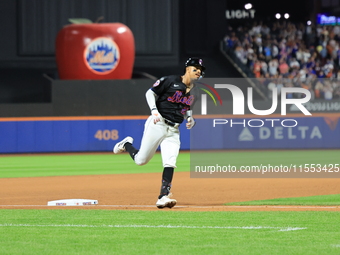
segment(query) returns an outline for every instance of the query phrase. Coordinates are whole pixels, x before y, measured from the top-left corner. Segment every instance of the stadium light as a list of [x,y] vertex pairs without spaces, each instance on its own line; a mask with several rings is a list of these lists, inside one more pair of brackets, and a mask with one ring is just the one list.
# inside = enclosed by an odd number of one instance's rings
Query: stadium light
[[287,19],[291,16],[287,13],[285,13],[284,16],[285,19]]
[[248,4],[245,4],[244,8],[247,10],[248,10],[252,8],[252,4],[250,3],[246,3]]
[[281,14],[278,13],[275,15],[276,19],[280,19],[281,18]]

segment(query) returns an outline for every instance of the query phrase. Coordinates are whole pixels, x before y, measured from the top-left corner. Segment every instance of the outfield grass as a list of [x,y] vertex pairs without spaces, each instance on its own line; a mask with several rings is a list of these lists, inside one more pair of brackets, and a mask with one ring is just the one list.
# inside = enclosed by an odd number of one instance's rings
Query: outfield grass
[[[27,156],[28,155],[5,157],[0,157],[0,178],[23,177],[61,176],[84,175],[93,175],[135,173],[148,173],[159,172],[162,167],[161,155],[157,152],[147,166],[137,166],[132,160],[128,154],[124,153],[119,155],[109,154],[85,154],[75,155],[71,154],[67,155],[48,155],[38,154]],[[189,171],[189,153],[182,153],[178,159],[178,169],[175,171]]]
[[335,194],[331,195],[325,195],[313,196],[303,197],[285,198],[281,198],[265,200],[257,200],[251,201],[237,202],[227,203],[224,205],[242,205],[246,206],[259,205],[298,205],[309,206],[307,205],[314,206],[329,206],[340,205],[340,194]]
[[339,230],[340,228],[339,213],[335,212],[194,212],[152,211],[80,210],[0,210],[1,217],[0,222],[0,254],[7,254],[151,254],[314,254],[340,254]]
[[[57,155],[42,155],[38,154],[6,157],[0,157],[0,178],[21,177],[58,176],[83,175],[120,174],[127,173],[148,173],[159,172],[162,165],[161,160],[161,156],[158,152],[146,166],[137,166],[132,160],[128,154],[124,153],[119,155],[109,154]],[[278,150],[276,151],[216,151],[207,153],[203,153],[201,158],[195,151],[194,158],[196,160],[200,158],[204,160],[209,156],[209,160],[214,161],[214,156],[218,161],[222,158],[227,163],[233,166],[239,167],[243,165],[253,165],[270,164],[274,166],[284,165],[325,164],[340,164],[340,150]],[[180,152],[177,164],[177,172],[190,170],[190,153],[186,152]]]
[[330,164],[340,164],[340,150],[256,150],[252,151],[210,151],[204,152],[196,151],[192,153],[191,160],[194,161],[195,165],[212,165],[223,162],[225,166],[229,164],[238,168],[241,166],[254,166],[267,165],[278,166],[282,165],[287,166],[294,165],[298,166],[308,164],[319,164],[323,166]]

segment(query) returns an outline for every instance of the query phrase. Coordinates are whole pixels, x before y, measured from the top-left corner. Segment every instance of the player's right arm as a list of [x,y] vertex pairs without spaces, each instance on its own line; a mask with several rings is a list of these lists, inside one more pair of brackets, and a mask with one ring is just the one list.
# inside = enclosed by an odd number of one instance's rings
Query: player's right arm
[[148,89],[145,95],[146,97],[147,103],[150,109],[150,111],[155,110],[153,109],[157,109],[156,104],[157,97],[158,97],[156,93],[154,93],[152,89]]
[[148,105],[151,111],[151,116],[152,114],[154,124],[155,124],[161,120],[161,116],[156,106],[156,101],[157,97],[156,93],[154,93],[152,89],[149,89],[145,94]]
[[162,117],[157,108],[156,102],[158,97],[164,93],[167,89],[169,85],[169,81],[168,81],[167,77],[163,77],[159,79],[153,84],[153,85],[146,93],[146,99],[148,104],[151,111],[151,115],[152,115],[154,120],[154,124],[155,124],[160,121]]

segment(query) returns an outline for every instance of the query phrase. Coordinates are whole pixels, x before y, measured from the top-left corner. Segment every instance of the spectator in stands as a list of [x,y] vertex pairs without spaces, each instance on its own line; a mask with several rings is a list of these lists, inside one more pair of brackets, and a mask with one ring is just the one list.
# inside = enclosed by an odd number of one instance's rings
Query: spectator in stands
[[268,67],[269,69],[269,73],[271,77],[275,77],[278,73],[278,68],[279,64],[277,59],[275,58],[273,58],[273,59],[269,61]]
[[317,81],[314,89],[315,97],[316,98],[318,99],[323,98],[323,85],[321,81],[321,80],[318,79]]
[[253,71],[256,78],[260,78],[261,76],[261,62],[259,60],[255,60],[254,65],[254,67]]
[[325,78],[323,90],[324,94],[324,99],[328,100],[332,100],[333,98],[333,89],[332,85],[328,79],[326,80]]
[[261,65],[261,73],[262,77],[265,77],[267,75],[268,71],[268,65],[266,61],[262,60],[260,61]]
[[240,60],[243,64],[247,64],[248,61],[247,56],[247,51],[244,50],[244,47],[243,49],[240,45],[236,47],[235,50],[236,55]]
[[243,39],[243,44],[244,46],[247,45],[249,46],[253,44],[252,38],[249,34],[249,33],[246,32]]
[[325,77],[328,78],[334,77],[333,76],[333,72],[334,66],[331,59],[328,59],[326,63],[323,67],[323,72],[325,73]]
[[283,58],[281,58],[279,62],[279,68],[280,74],[284,76],[284,77],[288,76],[289,68],[289,67],[285,59]]
[[312,71],[312,69],[313,71],[316,65],[315,61],[315,57],[313,56],[309,58],[306,64],[306,67],[310,70]]
[[255,58],[254,51],[250,45],[246,45],[245,47],[247,54],[246,52],[247,58],[247,65],[248,67],[253,68]]
[[301,82],[306,82],[308,74],[308,71],[306,67],[300,69],[298,75],[300,83]]
[[262,28],[261,26],[261,33],[264,38],[267,38],[268,35],[269,37],[270,33],[270,29],[266,24],[263,24]]
[[300,63],[294,58],[293,57],[290,61],[289,66],[291,70],[295,69],[296,70],[300,69]]
[[277,58],[279,54],[279,50],[277,41],[276,39],[274,40],[273,41],[271,45],[271,48],[272,58]]
[[319,45],[318,44],[317,49],[320,55],[322,61],[323,60],[327,57],[327,51],[325,47],[321,45]]
[[321,79],[326,78],[326,76],[323,70],[320,70],[318,76],[317,77]]
[[320,65],[320,61],[316,61],[315,63],[314,72],[317,76],[318,77],[319,77],[321,70],[322,72],[322,67]]
[[271,60],[272,56],[271,47],[270,43],[267,42],[263,49],[264,53],[263,55],[265,56],[265,59],[267,62]]
[[235,32],[231,32],[231,35],[230,36],[226,36],[225,39],[227,46],[231,48],[235,48],[236,47],[238,42],[238,38],[236,36]]
[[[296,87],[304,87],[312,92],[316,98],[324,99],[339,98],[340,76],[340,26],[305,26],[302,24],[294,24],[288,21],[275,21],[270,27],[261,22],[254,22],[252,27],[241,26],[235,29],[230,26],[225,40],[226,46],[233,49],[238,58],[251,70],[255,77],[260,78],[266,78],[260,84],[268,89],[268,95],[271,95],[271,89],[275,86],[286,86],[286,82],[277,82],[278,75],[282,75],[284,79],[288,78],[292,80],[291,84]],[[324,77],[335,81],[330,85],[324,82]],[[276,81],[268,81],[273,78]]]

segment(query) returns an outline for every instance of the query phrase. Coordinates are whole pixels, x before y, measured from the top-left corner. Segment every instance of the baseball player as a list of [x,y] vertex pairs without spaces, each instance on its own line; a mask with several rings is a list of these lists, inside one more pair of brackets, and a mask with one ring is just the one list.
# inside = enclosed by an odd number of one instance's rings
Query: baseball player
[[119,142],[114,146],[113,151],[116,154],[126,151],[128,152],[137,165],[143,165],[148,163],[155,153],[159,145],[160,146],[163,166],[162,183],[160,193],[156,205],[159,209],[166,207],[171,208],[175,206],[177,201],[171,198],[170,190],[177,158],[179,153],[180,143],[179,125],[186,119],[186,128],[191,129],[195,124],[191,108],[194,102],[195,96],[191,93],[194,86],[194,82],[204,76],[205,67],[202,60],[198,58],[189,58],[185,64],[185,71],[184,75],[172,75],[160,78],[153,85],[146,93],[146,98],[151,114],[146,121],[140,149],[133,148],[133,138],[129,136]]

